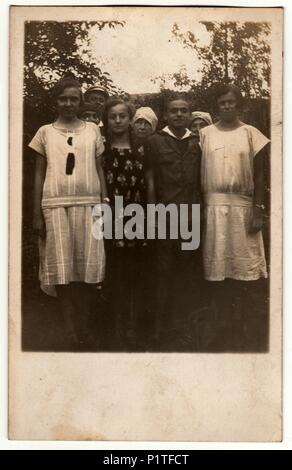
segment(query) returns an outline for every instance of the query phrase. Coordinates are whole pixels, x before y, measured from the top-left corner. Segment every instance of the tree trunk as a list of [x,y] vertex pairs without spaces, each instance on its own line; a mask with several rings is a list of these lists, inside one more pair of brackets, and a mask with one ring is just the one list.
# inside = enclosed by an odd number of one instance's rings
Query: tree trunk
[[228,28],[225,24],[224,27],[224,29],[225,45],[223,53],[224,57],[224,78],[225,82],[228,82],[229,80],[228,61],[228,48],[227,50],[228,44]]

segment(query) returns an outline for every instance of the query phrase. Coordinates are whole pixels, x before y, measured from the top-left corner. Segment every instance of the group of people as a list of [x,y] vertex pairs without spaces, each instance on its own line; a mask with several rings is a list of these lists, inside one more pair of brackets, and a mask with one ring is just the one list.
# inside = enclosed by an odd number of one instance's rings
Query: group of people
[[[160,344],[170,329],[178,337],[186,310],[196,308],[189,301],[195,302],[201,295],[200,279],[209,282],[210,307],[217,322],[230,312],[241,283],[252,285],[267,273],[262,234],[264,210],[264,161],[269,139],[253,126],[241,122],[239,118],[242,96],[240,90],[232,84],[223,84],[217,88],[215,96],[218,120],[213,124],[210,113],[191,110],[188,102],[183,95],[175,95],[165,103],[164,114],[166,126],[159,130],[156,113],[149,107],[134,108],[131,103],[118,97],[109,97],[107,90],[99,85],[91,87],[83,94],[79,83],[72,77],[65,77],[58,82],[53,91],[58,116],[53,123],[42,126],[36,133],[29,145],[36,155],[33,226],[38,235],[39,245],[39,275],[42,289],[49,294],[58,296],[68,338],[75,347],[90,335],[88,320],[96,296],[102,296],[112,319],[112,334],[122,343],[137,341],[137,336],[143,333],[143,318],[152,314],[149,334],[154,344]],[[173,239],[168,230],[165,238],[155,240],[122,238],[107,240],[93,237],[94,209],[98,203],[109,204],[114,213],[116,196],[123,196],[124,204],[136,203],[141,204],[186,205],[201,204],[202,243],[198,250],[182,250],[180,238]],[[231,283],[228,298],[223,287],[227,282]],[[174,302],[178,307],[171,313]]]

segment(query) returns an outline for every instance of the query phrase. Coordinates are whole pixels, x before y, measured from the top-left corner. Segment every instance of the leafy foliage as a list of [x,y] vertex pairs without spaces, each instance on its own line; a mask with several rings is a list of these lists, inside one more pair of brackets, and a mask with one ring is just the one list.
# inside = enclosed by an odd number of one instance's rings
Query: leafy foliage
[[123,27],[125,23],[116,21],[74,22],[61,22],[53,21],[35,22],[31,21],[25,24],[24,75],[24,106],[23,161],[23,227],[24,247],[26,247],[23,252],[24,260],[28,260],[28,266],[34,266],[30,254],[37,251],[31,227],[33,180],[32,176],[34,172],[35,162],[33,152],[28,148],[28,144],[36,131],[41,125],[52,122],[55,117],[55,109],[50,90],[57,80],[70,71],[80,82],[83,88],[98,83],[106,87],[110,94],[124,93],[115,86],[109,74],[100,68],[93,57],[90,42],[92,33],[97,33],[106,27],[110,28]]
[[115,85],[107,72],[101,70],[92,54],[90,39],[90,34],[93,29],[100,31],[105,27],[114,28],[118,26],[123,27],[124,23],[119,21],[69,22],[46,21],[40,22],[29,21],[25,25],[24,75],[24,111],[25,135],[35,131],[37,127],[54,119],[54,108],[50,96],[50,89],[65,73],[72,72],[84,87],[98,83],[106,87],[111,94],[122,93]]
[[160,91],[166,90],[169,89],[170,83],[172,83],[174,88],[177,88],[178,90],[188,88],[191,86],[192,81],[189,76],[188,77],[187,71],[185,66],[181,66],[177,72],[171,74],[169,73],[165,73],[158,76],[152,78],[151,81],[154,83],[158,83],[159,85]]
[[[190,78],[190,88],[197,91],[209,89],[214,83],[223,82],[230,82],[237,83],[240,87],[244,95],[248,98],[262,98],[269,97],[270,91],[270,56],[271,52],[270,39],[270,25],[267,23],[243,22],[245,23],[233,22],[201,22],[205,27],[210,36],[210,40],[207,45],[201,46],[199,41],[193,32],[189,31],[182,33],[180,27],[175,23],[173,26],[172,31],[174,38],[182,44],[184,48],[192,49],[202,65],[197,71],[201,79],[197,80]],[[176,86],[181,86],[183,84],[179,79],[179,75],[176,76]]]

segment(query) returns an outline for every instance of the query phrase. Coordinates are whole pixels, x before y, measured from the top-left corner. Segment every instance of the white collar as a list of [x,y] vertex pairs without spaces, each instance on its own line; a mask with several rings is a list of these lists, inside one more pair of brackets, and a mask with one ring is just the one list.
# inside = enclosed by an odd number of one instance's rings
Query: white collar
[[180,141],[187,138],[191,135],[192,135],[192,132],[188,129],[185,130],[185,134],[180,138],[179,138],[175,135],[172,132],[169,128],[168,126],[167,126],[163,128],[163,131],[170,135],[171,136],[175,138],[175,139]]

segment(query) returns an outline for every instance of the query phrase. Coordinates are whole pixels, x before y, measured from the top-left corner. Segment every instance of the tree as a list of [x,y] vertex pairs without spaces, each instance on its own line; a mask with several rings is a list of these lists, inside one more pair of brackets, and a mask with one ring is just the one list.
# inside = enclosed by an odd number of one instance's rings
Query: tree
[[26,22],[25,27],[24,75],[24,108],[23,165],[23,262],[27,269],[26,276],[35,278],[37,274],[36,262],[37,242],[33,234],[31,225],[32,213],[33,176],[35,164],[35,159],[32,151],[28,149],[28,144],[35,132],[41,125],[52,122],[55,117],[55,110],[50,91],[56,81],[69,71],[73,73],[83,87],[93,84],[97,82],[106,87],[110,94],[118,93],[122,94],[122,90],[118,89],[111,79],[110,75],[99,67],[91,51],[90,36],[94,29],[98,31],[106,27],[113,28],[124,25],[124,22],[113,21],[73,22],[43,21],[45,22]]
[[151,78],[151,81],[158,84],[161,92],[168,89],[171,86],[177,89],[177,91],[185,91],[186,88],[189,89],[192,82],[188,76],[187,71],[185,66],[180,66],[179,70],[174,73],[164,73],[158,76]]
[[[198,87],[204,90],[208,89],[212,84],[219,82],[230,82],[237,83],[240,87],[244,95],[248,98],[268,97],[270,93],[270,56],[271,52],[270,39],[270,27],[268,23],[260,22],[262,23],[246,22],[242,23],[236,22],[200,22],[203,24],[210,35],[210,42],[205,46],[201,46],[199,40],[193,32],[189,31],[182,33],[179,26],[175,23],[173,26],[172,31],[175,40],[181,42],[184,48],[192,49],[200,61],[202,65],[197,71],[201,75],[201,80],[190,80],[191,88],[194,89]],[[181,82],[177,82],[175,86],[180,86]]]
[[115,85],[107,72],[101,70],[92,54],[90,39],[90,32],[94,29],[101,30],[106,27],[113,28],[124,25],[124,22],[114,21],[76,22],[66,22],[48,21],[40,22],[28,21],[25,26],[24,74],[24,133],[29,137],[41,125],[54,119],[54,110],[49,91],[56,81],[69,71],[73,73],[83,87],[97,83],[107,88],[110,93],[123,93]]

